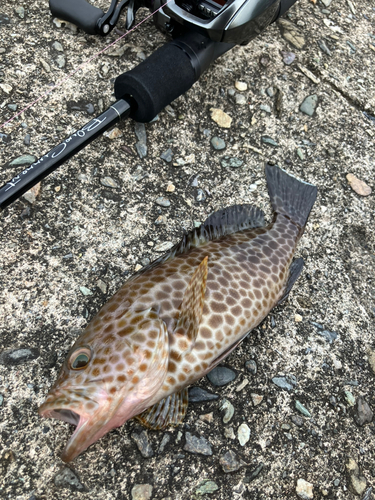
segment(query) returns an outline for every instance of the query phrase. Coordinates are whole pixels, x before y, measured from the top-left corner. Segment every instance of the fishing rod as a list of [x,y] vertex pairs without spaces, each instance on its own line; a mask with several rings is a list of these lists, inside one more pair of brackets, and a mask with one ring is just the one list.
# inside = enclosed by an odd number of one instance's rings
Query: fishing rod
[[50,0],[49,5],[52,14],[59,19],[71,22],[89,34],[107,36],[115,26],[123,9],[127,6],[126,29],[130,29],[134,22],[137,10],[141,7],[146,7],[151,10],[156,27],[172,36],[172,40],[161,47],[136,67],[116,78],[114,85],[114,90],[117,101],[101,114],[87,123],[6,183],[0,189],[0,209],[4,209],[35,185],[103,133],[121,120],[129,117],[141,123],[149,122],[167,105],[191,88],[201,75],[216,59],[236,45],[245,45],[257,36],[281,16],[294,4],[297,0],[113,0],[107,13],[83,0]]

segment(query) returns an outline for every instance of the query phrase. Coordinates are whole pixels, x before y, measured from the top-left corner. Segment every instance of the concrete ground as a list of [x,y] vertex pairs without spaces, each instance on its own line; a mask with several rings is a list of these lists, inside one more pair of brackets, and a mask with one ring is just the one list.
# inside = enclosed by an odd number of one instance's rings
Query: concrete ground
[[[35,200],[21,199],[0,213],[0,497],[6,499],[188,499],[192,498],[285,500],[291,498],[370,499],[375,485],[375,426],[373,421],[375,362],[375,232],[374,173],[375,161],[375,4],[342,0],[299,0],[282,23],[273,25],[249,45],[235,48],[217,61],[192,89],[159,114],[158,119],[144,127],[126,120],[108,137],[101,137],[43,181]],[[191,404],[185,421],[179,428],[147,433],[133,420],[102,438],[68,467],[58,458],[73,428],[61,422],[40,420],[37,413],[75,337],[100,308],[134,271],[161,255],[162,248],[178,241],[182,234],[218,208],[237,203],[253,203],[272,216],[262,167],[267,159],[318,187],[318,197],[296,255],[305,259],[305,267],[287,302],[276,308],[224,363],[237,373],[234,381],[217,388],[205,378],[196,385],[219,396],[214,400]],[[25,167],[10,163],[17,158],[24,165],[40,156],[90,119],[89,111],[97,114],[111,104],[114,77],[134,66],[164,43],[165,37],[148,21],[0,131],[0,183],[4,183]],[[114,31],[107,39],[87,35],[52,19],[46,1],[2,0],[0,8],[0,124],[18,112],[118,36]],[[213,121],[211,108],[222,110],[233,119],[229,129]],[[192,435],[202,439],[204,454],[184,449]],[[235,413],[227,424],[223,424],[222,400],[230,401]],[[237,434],[242,423],[250,430],[250,439],[241,446]],[[365,183],[358,186],[348,174]],[[124,29],[123,15],[117,29]],[[140,10],[137,20],[148,14]]]

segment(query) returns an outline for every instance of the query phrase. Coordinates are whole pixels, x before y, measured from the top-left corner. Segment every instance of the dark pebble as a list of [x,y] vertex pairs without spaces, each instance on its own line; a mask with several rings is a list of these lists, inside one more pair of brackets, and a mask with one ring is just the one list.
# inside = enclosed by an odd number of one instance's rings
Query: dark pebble
[[220,387],[226,385],[235,379],[237,375],[234,371],[226,367],[222,366],[218,366],[211,371],[207,375],[208,380],[215,386]]
[[138,154],[141,159],[145,158],[147,155],[147,147],[144,143],[138,142],[136,144],[136,149]]
[[8,15],[1,13],[0,14],[0,25],[5,25],[10,23],[10,19]]
[[244,481],[245,483],[249,483],[255,479],[260,473],[264,467],[264,463],[260,463],[249,475],[245,476]]
[[239,459],[238,458],[235,453],[231,450],[230,450],[224,454],[220,459],[219,462],[224,472],[227,473],[233,472],[238,470],[244,465],[245,465],[243,461]]
[[142,144],[146,144],[147,140],[146,129],[144,123],[140,123],[136,122],[135,125],[135,133],[139,142]]
[[67,103],[67,107],[69,111],[78,111],[85,112],[89,115],[90,115],[94,114],[95,110],[94,106],[92,103],[85,101],[81,100],[83,101],[74,102],[76,101],[71,101]]
[[1,133],[0,134],[0,138],[3,142],[8,143],[11,141],[11,136],[7,134]]
[[219,396],[203,389],[200,387],[191,387],[188,392],[189,396],[189,402],[192,403],[197,403],[210,401],[218,399]]
[[295,55],[293,52],[286,52],[282,51],[281,54],[282,55],[284,64],[289,65],[293,63],[295,59],[296,56]]
[[297,415],[292,415],[291,418],[292,421],[296,426],[301,427],[303,426],[304,422],[303,418]]
[[171,162],[173,158],[173,154],[171,149],[169,149],[167,150],[161,154],[160,158],[164,160],[165,162],[169,163]]
[[280,388],[285,389],[289,391],[293,389],[293,385],[287,381],[286,377],[274,377],[272,380],[272,382]]
[[135,442],[141,454],[144,458],[151,458],[154,454],[151,445],[148,440],[148,436],[146,431],[143,431],[138,434],[139,433],[134,432],[130,435]]
[[372,494],[373,488],[371,487],[369,487],[365,492],[361,500],[373,500],[373,496]]
[[245,367],[252,375],[256,375],[257,371],[257,365],[255,360],[249,360],[245,362]]
[[329,48],[327,46],[324,40],[319,40],[318,43],[319,48],[326,54],[330,56],[331,56],[331,52]]
[[39,350],[35,348],[22,348],[18,349],[12,349],[3,351],[0,355],[0,364],[7,366],[14,366],[22,364],[35,359],[40,356]]
[[52,352],[47,356],[45,366],[49,369],[53,368],[56,364],[57,360],[57,354],[56,352]]
[[29,146],[30,144],[31,138],[30,134],[26,134],[24,138],[24,145]]
[[354,418],[356,422],[359,426],[362,426],[366,424],[371,422],[373,418],[373,412],[368,404],[364,398],[365,397],[359,396],[357,400],[356,409],[356,413],[354,414]]
[[337,334],[336,332],[332,332],[328,330],[324,330],[322,331],[318,331],[318,334],[322,336],[327,342],[331,344],[337,338]]
[[185,435],[186,443],[184,447],[184,450],[192,453],[199,454],[207,456],[212,455],[212,449],[209,441],[202,436],[198,437],[194,436],[190,432],[186,432]]
[[75,472],[71,468],[66,467],[61,470],[55,475],[54,480],[55,486],[63,488],[68,488],[74,491],[88,491],[86,487],[82,484],[79,478]]
[[278,147],[279,146],[277,142],[270,137],[268,136],[263,136],[262,135],[261,140],[264,144],[269,145],[274,147]]
[[222,167],[227,168],[237,168],[242,166],[243,162],[243,161],[237,158],[233,157],[225,157],[221,159],[221,163]]

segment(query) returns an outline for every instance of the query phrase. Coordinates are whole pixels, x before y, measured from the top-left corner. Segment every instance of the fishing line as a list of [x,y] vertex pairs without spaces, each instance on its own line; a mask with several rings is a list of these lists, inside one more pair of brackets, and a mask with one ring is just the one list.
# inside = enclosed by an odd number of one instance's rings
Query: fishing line
[[29,109],[41,100],[63,84],[79,71],[89,64],[90,62],[98,57],[123,38],[136,29],[142,24],[149,19],[172,0],[167,0],[166,2],[153,12],[152,12],[136,25],[134,27],[127,31],[113,42],[100,51],[95,54],[91,57],[85,62],[80,65],[68,75],[59,81],[48,91],[41,95],[12,117],[0,125],[0,129],[4,127],[16,118]]

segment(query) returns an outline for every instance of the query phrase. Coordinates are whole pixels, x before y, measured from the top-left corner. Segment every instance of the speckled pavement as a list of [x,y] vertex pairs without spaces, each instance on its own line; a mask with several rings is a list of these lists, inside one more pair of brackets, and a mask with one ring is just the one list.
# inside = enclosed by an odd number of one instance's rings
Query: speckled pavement
[[[375,409],[375,280],[374,191],[375,139],[375,12],[373,3],[349,0],[299,1],[288,14],[290,24],[274,25],[247,46],[238,47],[221,57],[194,87],[144,128],[129,120],[120,124],[116,133],[98,139],[44,181],[33,204],[22,198],[0,214],[0,495],[3,499],[188,499],[192,498],[286,500],[292,498],[370,500],[375,486],[375,427],[372,413]],[[318,197],[296,255],[305,259],[305,269],[286,302],[276,308],[223,364],[235,371],[236,378],[218,388],[206,378],[195,384],[219,396],[214,400],[191,404],[182,426],[157,432],[146,431],[132,420],[94,444],[68,467],[58,458],[73,428],[66,423],[40,420],[37,411],[78,333],[130,275],[155,257],[216,209],[236,203],[254,203],[271,215],[263,168],[265,160],[275,162],[294,175],[318,186]],[[0,132],[0,183],[4,183],[24,167],[9,164],[23,155],[40,156],[90,119],[92,105],[97,115],[113,101],[113,80],[162,45],[166,39],[149,20],[107,54],[90,62],[86,67]],[[3,0],[0,7],[0,124],[20,110],[118,36],[114,32],[105,40],[53,22],[47,2]],[[354,191],[346,176],[352,174],[373,189],[366,197]],[[211,108],[222,110],[233,119],[229,128],[221,128],[211,117]],[[233,416],[227,421],[228,403],[233,406]],[[223,139],[226,149],[214,149],[211,139],[216,147]],[[301,45],[296,49],[285,37]],[[124,28],[124,15],[117,28]]]

